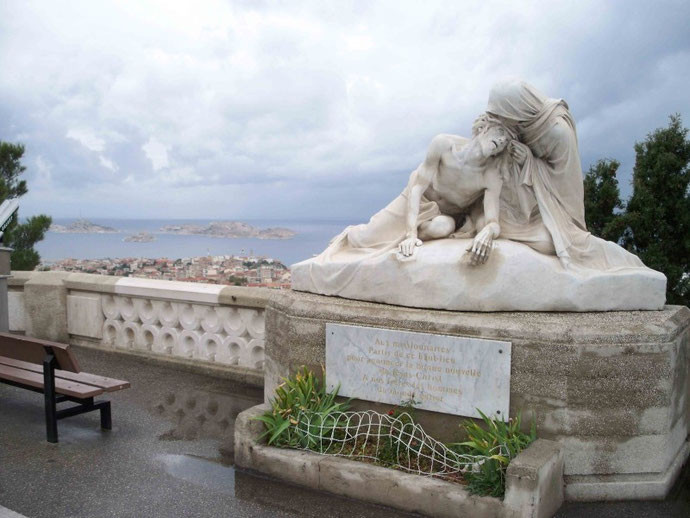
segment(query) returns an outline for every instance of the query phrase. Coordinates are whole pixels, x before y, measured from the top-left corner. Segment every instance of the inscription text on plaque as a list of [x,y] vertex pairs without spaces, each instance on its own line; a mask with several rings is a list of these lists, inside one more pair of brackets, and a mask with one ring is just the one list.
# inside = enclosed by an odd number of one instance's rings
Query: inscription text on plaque
[[463,416],[480,417],[477,408],[488,415],[507,419],[509,409],[511,342],[335,324],[326,324],[326,378],[330,390],[340,383],[340,395],[365,400],[397,405],[403,401],[414,399],[416,408]]

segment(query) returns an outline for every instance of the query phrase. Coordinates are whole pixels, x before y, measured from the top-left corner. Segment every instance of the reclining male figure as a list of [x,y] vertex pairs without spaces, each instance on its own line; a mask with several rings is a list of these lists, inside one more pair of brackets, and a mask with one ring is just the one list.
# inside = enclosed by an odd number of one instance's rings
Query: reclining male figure
[[[500,235],[499,212],[499,202],[503,181],[508,173],[508,153],[503,153],[511,141],[517,138],[514,132],[492,117],[484,114],[473,123],[473,135],[471,139],[453,135],[443,134],[436,136],[431,142],[424,162],[412,173],[407,188],[406,237],[398,246],[399,253],[405,256],[412,256],[416,247],[421,246],[423,241],[451,237],[471,237],[477,232],[469,249],[472,264],[481,264],[487,261],[494,239]],[[441,214],[419,223],[420,205],[435,201]],[[465,222],[456,233],[456,219],[465,216]]]

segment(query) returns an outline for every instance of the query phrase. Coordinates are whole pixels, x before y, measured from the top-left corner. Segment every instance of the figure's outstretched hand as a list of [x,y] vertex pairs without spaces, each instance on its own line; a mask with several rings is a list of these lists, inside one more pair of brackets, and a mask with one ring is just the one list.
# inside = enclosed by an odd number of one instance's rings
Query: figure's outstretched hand
[[411,237],[404,240],[399,244],[398,249],[399,253],[406,257],[411,256],[414,252],[416,247],[422,246],[422,241],[415,237]]
[[521,166],[524,164],[528,157],[532,155],[531,149],[526,145],[516,140],[512,140],[510,144],[510,153],[512,158]]
[[493,231],[487,226],[479,232],[467,250],[470,254],[470,263],[473,265],[477,265],[484,264],[488,259],[493,246]]

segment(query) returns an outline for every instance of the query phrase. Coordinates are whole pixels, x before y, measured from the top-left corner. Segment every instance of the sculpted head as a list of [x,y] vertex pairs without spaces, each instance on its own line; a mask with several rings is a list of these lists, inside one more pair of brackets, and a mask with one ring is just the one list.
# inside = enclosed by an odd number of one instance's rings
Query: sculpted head
[[485,157],[496,156],[503,152],[511,141],[517,138],[515,131],[504,124],[497,118],[486,113],[479,116],[474,122],[472,128],[472,133],[473,139],[478,139],[482,153]]
[[486,112],[498,118],[507,125],[515,127],[533,120],[543,108],[548,98],[533,86],[519,79],[508,79],[498,82],[491,88]]

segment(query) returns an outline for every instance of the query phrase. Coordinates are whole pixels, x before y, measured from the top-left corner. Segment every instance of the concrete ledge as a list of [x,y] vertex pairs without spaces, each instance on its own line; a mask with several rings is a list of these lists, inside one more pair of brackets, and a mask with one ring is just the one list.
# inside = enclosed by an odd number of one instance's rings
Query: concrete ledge
[[564,500],[563,474],[564,470],[564,447],[558,443],[538,438],[529,448],[522,452],[509,464],[506,475],[506,491],[505,500],[514,508],[520,509],[522,516],[550,517],[559,509]]
[[551,441],[538,440],[514,460],[515,465],[507,478],[507,487],[505,500],[471,495],[463,486],[430,477],[424,477],[345,458],[319,455],[315,453],[270,447],[259,443],[257,439],[263,431],[263,423],[252,419],[267,410],[268,405],[258,405],[239,414],[235,424],[235,466],[260,472],[288,482],[339,495],[393,507],[404,511],[420,513],[429,516],[447,518],[465,516],[480,517],[531,517],[538,518],[551,516],[563,503],[563,452],[561,446]]

